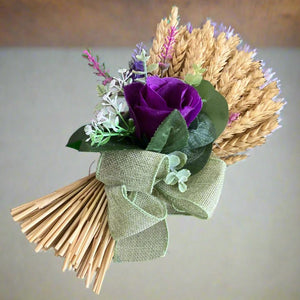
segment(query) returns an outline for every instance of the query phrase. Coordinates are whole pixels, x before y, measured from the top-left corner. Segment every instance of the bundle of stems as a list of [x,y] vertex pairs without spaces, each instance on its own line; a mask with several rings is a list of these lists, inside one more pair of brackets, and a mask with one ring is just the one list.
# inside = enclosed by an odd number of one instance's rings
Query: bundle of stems
[[[168,72],[163,75],[184,79],[185,75],[193,71],[193,66],[201,64],[206,70],[203,75],[204,79],[209,80],[214,86],[227,100],[230,114],[237,114],[238,118],[233,123],[228,125],[216,142],[213,149],[214,153],[229,165],[246,158],[247,150],[264,143],[267,136],[279,127],[279,113],[284,103],[283,99],[277,99],[280,91],[276,80],[271,81],[267,79],[260,62],[254,60],[254,52],[237,48],[241,38],[237,35],[226,37],[224,31],[215,37],[215,27],[208,21],[200,28],[196,28],[189,32],[186,26],[178,26],[179,18],[177,7],[173,7],[169,19],[164,19],[158,24],[150,55],[149,64],[159,62],[161,58],[161,50],[169,31],[172,26],[178,27],[174,49],[173,55]],[[56,255],[65,258],[63,269],[75,269],[78,277],[86,279],[86,288],[94,280],[93,291],[99,294],[104,276],[112,260],[115,242],[109,232],[107,216],[107,199],[105,193],[104,185],[95,178],[94,173],[48,195],[13,209],[11,213],[15,221],[20,222],[22,231],[30,242],[36,243],[36,251],[54,248]]]
[[36,243],[35,251],[46,250],[50,248],[54,248],[56,256],[64,257],[63,271],[70,269],[74,269],[77,273],[77,277],[85,279],[88,288],[94,279],[93,290],[95,293],[99,294],[105,274],[112,260],[115,242],[109,232],[107,216],[107,200],[104,188],[104,184],[95,178],[95,174],[91,174],[46,196],[22,205],[11,210],[11,214],[14,220],[21,223],[21,230],[30,242]]

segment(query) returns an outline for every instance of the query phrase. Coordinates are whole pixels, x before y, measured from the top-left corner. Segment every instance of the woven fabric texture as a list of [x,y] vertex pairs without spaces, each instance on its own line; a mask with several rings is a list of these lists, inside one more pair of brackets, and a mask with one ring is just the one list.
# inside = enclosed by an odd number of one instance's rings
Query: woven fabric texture
[[115,151],[105,152],[99,158],[96,174],[96,178],[104,183],[108,201],[108,221],[111,234],[116,241],[114,262],[129,261],[141,261],[154,259],[165,255],[168,247],[168,232],[166,220],[168,214],[175,214],[192,215],[203,219],[210,218],[218,202],[223,184],[226,166],[222,160],[212,156],[203,170],[190,177],[187,183],[188,187],[187,192],[181,193],[176,186],[167,185],[163,180],[169,172],[169,159],[167,155],[150,151],[136,150]]

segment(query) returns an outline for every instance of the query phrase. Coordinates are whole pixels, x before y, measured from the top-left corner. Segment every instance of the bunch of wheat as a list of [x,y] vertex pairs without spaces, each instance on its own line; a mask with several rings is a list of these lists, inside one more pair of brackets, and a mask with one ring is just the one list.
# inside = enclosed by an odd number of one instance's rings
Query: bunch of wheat
[[[196,28],[191,31],[185,26],[178,26],[179,17],[177,8],[174,6],[168,19],[163,19],[157,26],[156,33],[150,53],[149,64],[160,62],[161,49],[172,25],[178,27],[172,58],[167,71],[163,75],[182,78],[188,73],[192,73],[194,64],[200,65],[207,70],[203,75],[204,79],[209,80],[214,86],[227,100],[230,114],[236,114],[238,118],[229,124],[215,143],[213,149],[214,153],[229,165],[247,157],[246,151],[265,142],[267,136],[277,128],[279,112],[284,103],[281,99],[277,99],[279,92],[277,81],[270,80],[268,71],[263,70],[261,62],[254,60],[254,51],[249,51],[248,47],[240,47],[240,36],[232,34],[231,28],[218,32],[217,27],[208,21],[200,28]],[[104,275],[112,259],[114,250],[114,241],[110,235],[107,220],[107,202],[103,183],[99,182],[93,174],[51,194],[13,209],[11,213],[15,221],[21,222],[22,232],[26,234],[28,240],[37,244],[36,251],[54,248],[56,255],[66,258],[62,269],[74,269],[80,278],[86,278],[87,288],[95,277],[93,291],[99,294]]]

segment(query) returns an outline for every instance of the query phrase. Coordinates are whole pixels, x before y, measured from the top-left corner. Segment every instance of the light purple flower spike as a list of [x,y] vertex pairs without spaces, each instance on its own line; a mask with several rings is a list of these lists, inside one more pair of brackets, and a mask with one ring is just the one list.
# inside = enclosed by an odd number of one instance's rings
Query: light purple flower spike
[[214,37],[216,38],[220,33],[224,32],[226,36],[227,39],[235,35],[234,30],[235,29],[230,26],[228,27],[223,24],[224,23],[218,24],[215,22],[211,22],[211,23],[214,27]]
[[190,34],[192,32],[193,28],[192,24],[190,23],[192,22],[188,22],[186,25],[186,27]]

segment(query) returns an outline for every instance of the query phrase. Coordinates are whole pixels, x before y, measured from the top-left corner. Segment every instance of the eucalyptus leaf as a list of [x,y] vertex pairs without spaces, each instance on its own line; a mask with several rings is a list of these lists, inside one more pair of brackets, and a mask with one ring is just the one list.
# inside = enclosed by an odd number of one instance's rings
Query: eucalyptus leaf
[[187,162],[185,166],[184,167],[189,170],[192,174],[192,175],[200,171],[206,164],[209,158],[212,151],[212,143],[203,147],[192,149],[186,147],[181,150],[183,152],[187,155]]
[[202,79],[202,75],[200,74],[188,74],[184,77],[184,81],[190,85],[194,86],[198,86],[201,83]]
[[70,138],[66,146],[82,152],[101,152],[114,150],[137,149],[139,149],[137,145],[133,144],[129,138],[111,137],[107,143],[103,145],[99,146],[92,146],[90,141],[86,141],[88,138],[84,130],[85,125],[84,125],[74,132]]
[[[178,170],[182,168],[186,164],[187,158],[186,154],[180,151],[175,151],[169,154],[168,155],[169,159],[175,156],[176,157],[179,159],[179,163],[176,165],[172,164],[171,159],[170,162],[170,169],[174,168],[174,169]],[[178,163],[178,160],[177,161]]]
[[154,63],[147,66],[147,72],[151,73],[152,72],[157,69],[158,69],[158,64],[156,63]]
[[205,113],[201,111],[192,123],[190,124],[189,131],[188,146],[190,149],[194,149],[202,147],[213,142],[216,138],[216,136],[215,127],[210,119]]
[[146,150],[151,151],[165,153],[170,153],[186,146],[188,139],[188,129],[185,120],[178,110],[175,110],[170,113],[160,125],[157,129],[154,135],[151,139],[146,149]]
[[219,93],[215,89],[212,84],[208,81],[203,79],[200,84],[200,85],[195,87],[202,99],[207,100],[203,102],[202,112],[206,113],[211,120],[214,125],[216,133],[216,138],[222,133],[226,126],[228,122],[229,115],[228,110],[228,105],[226,99]]

